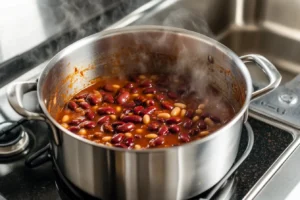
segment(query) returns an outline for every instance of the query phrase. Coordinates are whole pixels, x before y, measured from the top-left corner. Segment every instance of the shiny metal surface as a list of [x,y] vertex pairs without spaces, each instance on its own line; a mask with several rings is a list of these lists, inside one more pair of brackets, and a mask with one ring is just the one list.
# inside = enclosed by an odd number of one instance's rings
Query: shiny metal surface
[[[228,49],[215,41],[202,35],[181,29],[155,26],[141,26],[103,32],[79,41],[68,47],[53,58],[41,74],[37,89],[40,106],[47,117],[59,130],[60,145],[52,145],[54,156],[66,177],[79,188],[94,196],[104,199],[116,198],[121,199],[179,199],[188,198],[200,193],[214,185],[228,172],[234,161],[237,153],[244,113],[248,107],[252,92],[251,79],[247,69],[240,59]],[[217,67],[218,66],[227,69],[234,75],[234,79],[218,70],[205,71],[209,77],[206,81],[213,83],[232,101],[238,112],[232,121],[215,133],[203,139],[178,147],[138,151],[109,147],[94,143],[84,139],[68,131],[58,124],[53,117],[56,113],[58,108],[64,104],[66,99],[85,87],[95,78],[101,75],[113,74],[116,69],[119,75],[134,72],[142,72],[154,70],[167,71],[176,67],[177,73],[184,69],[184,73],[191,72],[196,75],[193,80],[196,85],[199,80],[198,76],[204,69]],[[74,73],[75,67],[86,72],[83,77]],[[166,61],[171,57],[175,57],[176,62],[167,63],[158,61]],[[117,61],[113,67],[105,68],[106,63],[112,64],[112,59]],[[244,95],[243,102],[239,102],[236,98],[237,94]],[[207,58],[214,60],[213,64],[207,65]],[[196,59],[198,64],[189,65],[190,61]],[[235,91],[227,85],[236,85]],[[156,57],[148,57],[154,54]],[[151,66],[147,61],[151,60]],[[156,41],[161,41],[163,45]],[[68,87],[72,83],[72,88]],[[117,59],[114,55],[118,55]]]

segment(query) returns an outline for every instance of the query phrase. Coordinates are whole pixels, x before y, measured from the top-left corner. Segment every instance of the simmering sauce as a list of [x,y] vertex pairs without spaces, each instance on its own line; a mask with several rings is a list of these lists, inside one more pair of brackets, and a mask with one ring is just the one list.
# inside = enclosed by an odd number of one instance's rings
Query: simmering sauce
[[188,78],[169,75],[151,75],[139,74],[132,76],[123,78],[113,77],[104,77],[93,85],[83,90],[73,97],[58,114],[57,120],[63,127],[80,136],[91,141],[105,145],[131,149],[160,148],[180,145],[195,140],[203,138],[217,130],[231,120],[235,113],[234,109],[227,100],[221,97],[218,91],[209,87],[199,95],[199,91],[192,90],[188,84]]

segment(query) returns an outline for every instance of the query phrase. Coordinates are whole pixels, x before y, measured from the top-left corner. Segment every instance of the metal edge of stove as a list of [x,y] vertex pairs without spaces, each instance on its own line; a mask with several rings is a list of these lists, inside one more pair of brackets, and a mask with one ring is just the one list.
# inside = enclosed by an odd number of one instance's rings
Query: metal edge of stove
[[300,130],[298,130],[290,126],[275,120],[271,118],[258,113],[250,109],[249,116],[253,118],[285,131],[289,133],[293,136],[293,140],[291,143],[282,153],[275,161],[270,167],[256,183],[245,196],[242,200],[250,200],[254,199],[275,174],[283,165],[287,159],[291,156],[297,147],[299,147],[300,143]]

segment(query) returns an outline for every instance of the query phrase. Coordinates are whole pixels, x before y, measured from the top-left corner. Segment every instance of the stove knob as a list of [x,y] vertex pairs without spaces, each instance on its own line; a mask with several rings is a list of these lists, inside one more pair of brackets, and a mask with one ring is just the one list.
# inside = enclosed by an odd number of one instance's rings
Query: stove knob
[[297,103],[298,101],[298,96],[296,94],[292,93],[283,93],[279,95],[279,101],[282,103],[289,105],[293,105]]

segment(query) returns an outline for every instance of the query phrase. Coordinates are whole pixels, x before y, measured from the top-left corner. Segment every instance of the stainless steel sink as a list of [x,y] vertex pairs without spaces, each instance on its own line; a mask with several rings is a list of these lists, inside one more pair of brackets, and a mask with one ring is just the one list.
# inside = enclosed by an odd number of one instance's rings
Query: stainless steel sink
[[[214,38],[230,48],[239,55],[251,53],[255,53],[263,55],[269,59],[280,71],[283,76],[283,84],[296,76],[300,71],[300,31],[300,22],[297,21],[300,7],[300,1],[294,0],[283,1],[281,0],[206,0],[183,0],[179,1],[169,0],[165,1],[161,0],[154,0],[139,9],[122,20],[110,28],[128,25],[139,25],[143,24],[152,25],[165,25],[179,27],[202,33]],[[260,71],[256,71],[254,67],[249,67],[256,83],[263,84],[267,81]]]

